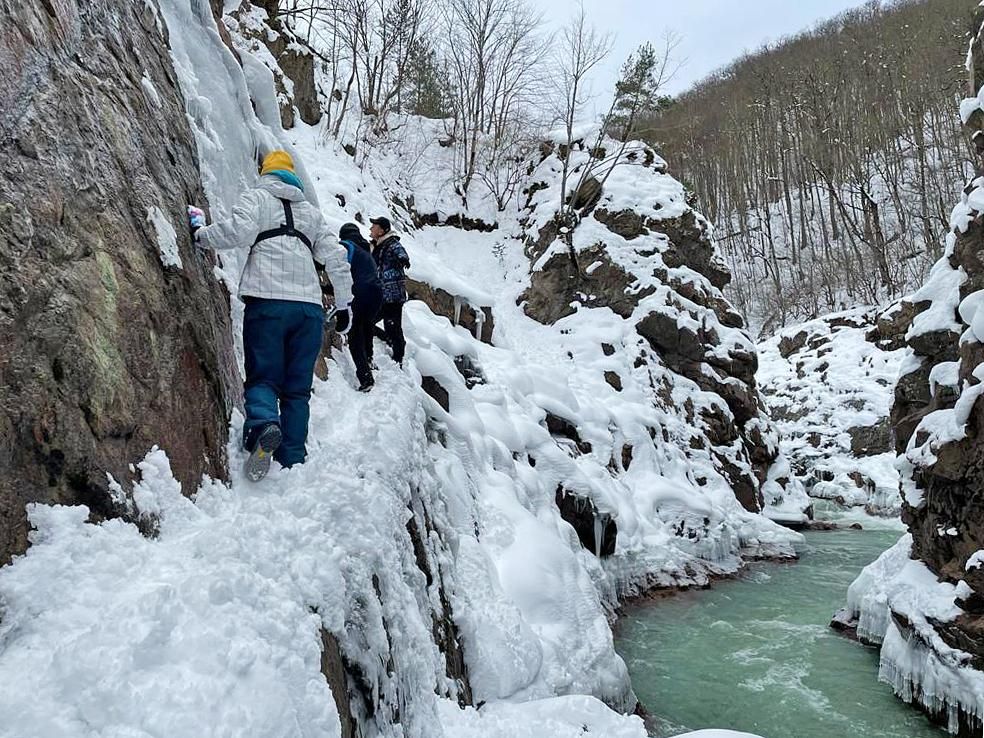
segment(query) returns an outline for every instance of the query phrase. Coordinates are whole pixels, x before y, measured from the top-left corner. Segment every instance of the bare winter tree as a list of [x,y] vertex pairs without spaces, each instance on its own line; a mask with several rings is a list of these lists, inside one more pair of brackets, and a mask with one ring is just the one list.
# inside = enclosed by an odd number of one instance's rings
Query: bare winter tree
[[600,192],[613,171],[623,160],[623,155],[629,142],[639,134],[640,123],[646,114],[654,113],[665,101],[660,92],[679,70],[681,62],[674,54],[681,40],[675,34],[667,33],[659,50],[647,41],[624,62],[608,112],[602,118],[591,151],[602,152],[605,137],[616,137],[621,140],[614,150],[591,160],[587,165],[581,167],[576,185],[563,203],[559,216],[561,227],[569,229],[578,221],[577,210],[584,205],[579,196],[590,181],[596,182],[593,189]]
[[533,92],[542,81],[541,67],[550,49],[540,31],[541,17],[521,0],[447,0],[443,8],[446,27],[444,52],[447,60],[452,118],[450,134],[456,143],[459,156],[458,191],[464,201],[470,186],[481,170],[489,170],[501,162],[511,142],[517,139],[515,128],[524,117],[525,108],[532,105]]
[[391,109],[402,110],[402,96],[405,89],[411,63],[422,36],[429,32],[433,20],[432,5],[425,0],[375,0],[372,16],[376,19],[373,30],[374,38],[366,38],[359,61],[364,71],[365,89],[361,99],[364,112],[385,118],[385,113]]
[[[527,0],[280,0],[280,16],[306,25],[306,36],[315,40],[330,71],[332,92],[328,101],[329,135],[354,139],[359,151],[394,134],[392,111],[435,115],[445,121],[447,142],[453,142],[455,190],[465,203],[475,180],[484,183],[501,211],[513,198],[522,178],[522,167],[548,123],[564,120],[569,149],[573,142],[575,124],[588,97],[586,78],[608,54],[613,40],[591,28],[582,6],[561,36],[561,51],[555,52],[552,39],[542,31],[541,17]],[[607,119],[625,133],[635,119],[633,108],[642,109],[649,103],[625,88]],[[654,52],[646,59],[647,71],[659,85],[669,53],[663,58]],[[565,167],[563,189],[567,195],[570,173]],[[556,112],[543,101],[559,98]],[[617,116],[630,110],[629,123]],[[560,94],[551,96],[548,88],[552,83]]]
[[419,66],[423,38],[435,31],[436,3],[432,0],[281,0],[280,15],[292,20],[309,40],[314,40],[322,59],[330,69],[332,92],[327,104],[332,135],[337,137],[341,133],[347,112],[353,108],[356,101],[361,115],[359,127],[379,131],[386,129],[388,112],[402,110],[415,65]]
[[[589,98],[587,79],[592,70],[609,55],[613,42],[611,34],[602,34],[589,24],[582,2],[580,3],[576,13],[562,31],[557,47],[555,63],[557,71],[556,82],[559,88],[560,107],[559,114],[565,129],[565,149],[569,154],[574,143],[574,126],[583,113],[583,109]],[[567,202],[568,180],[570,172],[570,157],[564,154],[562,161],[560,208],[564,208]]]
[[961,65],[967,43],[964,0],[891,0],[855,8],[807,32],[744,57],[700,83],[644,122],[639,131],[660,150],[699,198],[703,211],[718,225],[718,240],[733,275],[731,296],[753,326],[768,334],[779,326],[851,305],[879,303],[918,284],[941,253],[943,237],[949,228],[948,202],[954,181],[963,181],[971,174],[970,151],[955,114],[966,72]]

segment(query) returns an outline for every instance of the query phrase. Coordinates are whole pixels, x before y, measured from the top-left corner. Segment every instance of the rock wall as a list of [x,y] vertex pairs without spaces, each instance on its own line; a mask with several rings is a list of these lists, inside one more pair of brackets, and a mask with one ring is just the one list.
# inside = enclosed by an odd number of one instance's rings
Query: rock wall
[[109,475],[127,489],[132,467],[155,443],[165,449],[180,480],[192,491],[203,474],[224,477],[228,418],[239,389],[232,349],[228,297],[213,276],[213,262],[192,253],[185,225],[185,203],[203,200],[195,149],[167,49],[166,30],[151,3],[1,0],[0,5],[0,61],[6,71],[0,80],[4,108],[0,118],[0,366],[0,564],[27,547],[26,503],[85,503],[97,518],[120,514],[125,506]]
[[[911,558],[923,563],[942,585],[956,585],[955,614],[940,618],[902,611],[906,601],[888,599],[894,630],[905,641],[906,657],[887,664],[884,650],[881,671],[893,674],[897,692],[964,735],[980,735],[981,726],[980,694],[966,693],[956,685],[984,682],[984,568],[975,563],[975,555],[984,549],[984,402],[979,399],[984,392],[984,313],[978,310],[984,295],[984,153],[984,15],[978,10],[977,27],[982,28],[971,43],[968,68],[972,98],[965,100],[960,109],[977,149],[978,175],[964,190],[960,203],[954,208],[944,257],[935,265],[926,283],[910,298],[908,308],[915,315],[905,337],[909,352],[900,372],[892,414],[896,445],[904,466],[902,515],[911,533]],[[957,679],[942,683],[937,673],[931,683],[914,665],[928,660],[949,674],[963,674]]]

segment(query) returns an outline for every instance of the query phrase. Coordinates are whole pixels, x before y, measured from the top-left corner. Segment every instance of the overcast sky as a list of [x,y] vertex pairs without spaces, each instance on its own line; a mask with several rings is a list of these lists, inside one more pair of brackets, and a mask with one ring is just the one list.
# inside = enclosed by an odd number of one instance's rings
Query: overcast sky
[[[613,33],[615,43],[613,52],[592,86],[607,98],[623,61],[639,45],[648,40],[658,43],[667,29],[677,33],[682,39],[678,53],[688,61],[666,91],[670,93],[678,92],[745,52],[755,50],[763,44],[812,26],[815,22],[835,15],[843,10],[863,4],[862,0],[583,0],[587,15],[597,28]],[[576,9],[576,0],[531,0],[544,11],[547,21],[561,28]]]

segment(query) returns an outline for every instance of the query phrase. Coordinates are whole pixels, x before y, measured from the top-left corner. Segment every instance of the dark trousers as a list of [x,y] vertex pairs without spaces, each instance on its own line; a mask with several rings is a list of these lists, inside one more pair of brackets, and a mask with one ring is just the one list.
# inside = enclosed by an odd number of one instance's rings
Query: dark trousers
[[325,312],[321,306],[305,302],[246,298],[243,332],[246,377],[244,393],[246,416],[244,431],[244,445],[249,449],[260,429],[269,423],[279,423],[282,433],[282,441],[274,458],[285,467],[305,460],[309,417],[309,401],[312,387],[314,366],[321,348]]
[[350,352],[356,367],[356,373],[360,383],[365,384],[372,381],[371,362],[372,354],[373,326],[379,318],[380,311],[382,304],[381,292],[378,296],[365,297],[361,296],[353,300],[351,318],[352,323],[348,336],[348,343]]
[[[402,324],[403,302],[383,303],[381,311],[381,316],[385,327],[381,332],[378,328],[374,329],[375,335],[388,343],[392,349],[394,361],[402,364],[405,354],[406,342],[404,337]],[[372,350],[370,342],[369,359],[372,360]]]

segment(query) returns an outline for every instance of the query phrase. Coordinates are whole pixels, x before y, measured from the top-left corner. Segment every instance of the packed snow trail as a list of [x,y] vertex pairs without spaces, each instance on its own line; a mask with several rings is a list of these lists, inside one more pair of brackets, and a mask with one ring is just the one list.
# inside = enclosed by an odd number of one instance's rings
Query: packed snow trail
[[[0,631],[0,676],[7,686],[0,694],[0,735],[119,736],[339,736],[339,716],[320,668],[322,624],[338,634],[344,647],[360,639],[380,689],[402,692],[400,719],[410,735],[432,738],[439,736],[580,736],[583,728],[614,738],[644,738],[641,720],[616,714],[592,697],[575,695],[512,705],[491,703],[479,712],[436,697],[444,667],[417,599],[428,592],[408,541],[393,534],[406,529],[413,479],[426,489],[424,415],[413,377],[382,356],[378,385],[368,396],[352,389],[348,365],[334,366],[327,382],[316,381],[312,412],[309,462],[288,471],[276,468],[257,485],[236,474],[231,487],[206,482],[193,501],[182,496],[162,451],[153,451],[139,467],[143,478],[132,498],[138,510],[160,516],[158,537],[146,538],[132,525],[115,520],[89,525],[85,507],[34,507],[30,513],[36,529],[30,553],[0,571],[0,596],[6,605]],[[245,455],[231,443],[232,467],[237,470]],[[381,600],[369,595],[375,576]],[[344,630],[357,617],[362,628]]]
[[[321,624],[340,634],[353,617],[351,593],[364,594],[375,575],[383,600],[359,596],[363,629],[346,637],[365,639],[368,650],[393,658],[391,674],[379,678],[381,687],[408,691],[401,718],[418,736],[441,736],[441,723],[478,720],[449,705],[438,714],[433,696],[444,667],[416,597],[426,590],[411,547],[392,535],[406,527],[411,480],[421,476],[423,414],[411,378],[383,358],[378,387],[367,396],[354,391],[339,370],[315,388],[309,462],[288,471],[276,467],[262,483],[252,485],[237,475],[231,489],[212,482],[203,486],[195,501],[182,497],[162,451],[154,451],[141,466],[143,481],[133,496],[138,508],[161,515],[158,538],[144,538],[134,526],[116,520],[92,526],[83,507],[34,507],[31,520],[37,527],[29,554],[0,571],[0,592],[6,605],[0,633],[0,671],[7,686],[0,695],[1,735],[117,736],[190,735],[320,736],[340,734],[339,718],[320,668]],[[585,697],[578,700],[596,714],[592,721],[615,735],[642,736],[638,726]],[[501,718],[481,721],[484,736],[493,723],[511,736],[517,726]],[[422,675],[431,682],[416,685],[393,682]],[[244,455],[232,447],[234,469]]]
[[[312,408],[311,462],[288,471],[277,469],[257,486],[237,477],[231,490],[215,483],[204,486],[194,502],[181,496],[162,451],[152,453],[140,467],[144,479],[133,497],[140,511],[162,514],[159,538],[144,539],[135,527],[114,520],[98,526],[87,525],[85,508],[34,508],[31,520],[38,526],[29,555],[0,572],[0,587],[5,605],[0,672],[17,675],[0,696],[0,714],[18,716],[24,721],[3,721],[10,735],[82,735],[138,726],[172,735],[192,735],[203,725],[213,725],[217,734],[286,735],[337,734],[339,727],[331,696],[320,673],[320,623],[343,627],[345,577],[369,578],[369,571],[402,571],[381,543],[389,539],[407,510],[400,491],[415,456],[408,447],[407,419],[417,408],[406,376],[388,371],[372,397],[357,396],[338,374],[318,386]],[[232,445],[232,467],[238,470],[244,455]],[[417,635],[430,642],[423,625]],[[318,605],[317,616],[303,605]]]

